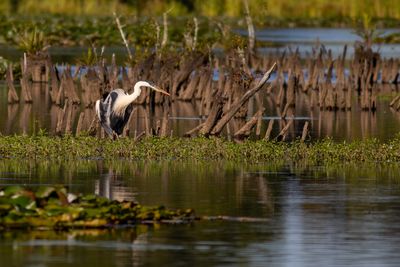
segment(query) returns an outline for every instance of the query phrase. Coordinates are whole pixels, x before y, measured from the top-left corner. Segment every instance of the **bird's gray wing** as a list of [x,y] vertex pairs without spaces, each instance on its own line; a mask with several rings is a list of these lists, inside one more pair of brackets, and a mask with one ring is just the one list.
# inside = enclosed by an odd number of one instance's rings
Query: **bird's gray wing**
[[123,134],[123,130],[128,121],[133,109],[133,105],[132,104],[128,106],[127,106],[123,115],[124,116],[118,115],[112,112],[110,118],[110,124],[112,129],[119,135]]
[[110,126],[111,106],[111,102],[106,99],[106,101],[104,102],[100,100],[99,99],[98,109],[98,113],[101,125],[109,136],[111,136],[113,135],[113,131]]

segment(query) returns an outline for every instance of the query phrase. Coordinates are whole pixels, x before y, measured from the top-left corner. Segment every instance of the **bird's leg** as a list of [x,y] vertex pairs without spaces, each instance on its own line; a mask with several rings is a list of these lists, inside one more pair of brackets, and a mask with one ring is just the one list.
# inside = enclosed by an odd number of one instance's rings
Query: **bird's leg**
[[118,134],[113,131],[112,134],[112,139],[114,140],[118,139],[119,135],[118,137]]

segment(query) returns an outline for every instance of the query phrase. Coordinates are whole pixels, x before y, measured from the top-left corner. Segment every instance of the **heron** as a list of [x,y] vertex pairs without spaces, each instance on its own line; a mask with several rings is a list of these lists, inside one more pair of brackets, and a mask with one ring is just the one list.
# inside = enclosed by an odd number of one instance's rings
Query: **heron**
[[159,92],[169,96],[170,94],[149,82],[145,81],[139,81],[134,85],[134,89],[132,95],[119,88],[115,89],[110,92],[103,95],[102,99],[97,100],[95,106],[96,113],[101,125],[104,129],[107,134],[112,138],[118,137],[122,134],[123,130],[129,119],[131,113],[133,109],[133,101],[139,97],[142,91],[141,87],[147,87],[157,92]]

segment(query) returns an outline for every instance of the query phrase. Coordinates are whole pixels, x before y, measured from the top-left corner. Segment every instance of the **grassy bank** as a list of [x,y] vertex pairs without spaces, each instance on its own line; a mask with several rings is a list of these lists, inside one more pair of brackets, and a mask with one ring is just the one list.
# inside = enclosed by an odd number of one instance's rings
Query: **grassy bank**
[[82,159],[98,159],[113,160],[118,159],[141,160],[196,160],[200,161],[219,160],[237,161],[254,163],[259,162],[272,162],[277,161],[300,162],[305,161],[316,164],[320,163],[339,162],[400,162],[400,137],[395,138],[389,142],[383,143],[375,139],[350,142],[335,142],[329,139],[307,144],[297,141],[289,143],[266,141],[246,141],[242,143],[236,143],[220,138],[162,138],[152,137],[136,142],[132,139],[122,138],[116,141],[108,139],[99,139],[92,137],[51,137],[43,135],[37,136],[0,136],[0,157],[5,158],[31,159],[71,160]]

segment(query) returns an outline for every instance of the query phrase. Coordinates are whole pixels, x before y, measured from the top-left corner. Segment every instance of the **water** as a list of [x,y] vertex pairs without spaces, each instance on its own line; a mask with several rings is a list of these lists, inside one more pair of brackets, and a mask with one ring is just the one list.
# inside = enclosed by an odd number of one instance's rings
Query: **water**
[[[375,137],[383,141],[391,140],[400,130],[400,113],[389,106],[390,101],[398,94],[399,89],[393,85],[384,85],[377,99],[377,112],[371,112],[361,111],[358,96],[354,93],[352,111],[321,111],[317,108],[311,109],[309,105],[310,98],[301,93],[296,94],[296,108],[288,112],[287,120],[294,120],[293,124],[289,129],[288,140],[301,136],[303,127],[306,121],[310,122],[310,140],[329,137],[339,141],[346,140],[357,140]],[[49,86],[37,84],[32,88],[33,104],[24,103],[7,105],[7,89],[5,84],[0,84],[0,114],[4,114],[0,118],[0,132],[7,135],[12,134],[34,134],[44,129],[51,134],[55,133],[58,117],[63,107],[52,105],[47,91]],[[205,121],[206,117],[201,115],[201,102],[190,102],[174,101],[171,106],[169,121],[170,135],[181,136],[201,123]],[[148,126],[156,128],[157,122],[163,118],[163,106],[156,106],[154,112],[145,106],[137,105],[134,110],[129,128],[132,136],[142,133]],[[283,121],[278,115],[281,111],[273,104],[276,96],[270,96],[262,92],[265,110],[262,124],[261,135],[265,134],[269,122],[272,118],[275,122],[271,136],[276,137],[283,127]],[[250,99],[248,118],[236,118],[231,121],[222,135],[230,137],[243,126],[250,117],[257,111],[255,99]],[[89,129],[95,114],[94,108],[74,107],[72,115],[74,132],[81,112],[85,113],[83,129]]]
[[[141,266],[366,266],[398,266],[400,261],[398,250],[400,243],[400,166],[396,164],[346,164],[330,166],[306,166],[287,163],[250,165],[225,162],[135,162],[122,160],[113,162],[92,161],[55,162],[15,161],[2,159],[0,163],[0,186],[16,184],[32,186],[62,184],[74,193],[94,193],[114,199],[136,200],[146,205],[165,205],[170,208],[194,208],[198,215],[244,217],[262,219],[256,222],[201,221],[188,225],[170,225],[138,226],[127,229],[101,230],[85,230],[64,232],[42,231],[8,231],[0,234],[0,265],[32,267]],[[299,136],[306,120],[311,122],[311,138],[332,137],[336,140],[350,140],[376,137],[382,140],[389,140],[400,131],[400,113],[389,108],[389,102],[398,93],[398,88],[387,86],[377,98],[377,112],[361,112],[355,95],[353,110],[332,112],[309,109],[304,96],[298,94],[293,126],[289,130],[290,139]],[[2,134],[31,134],[43,129],[53,133],[60,108],[50,104],[45,87],[37,86],[32,90],[33,104],[7,105],[7,91],[5,85],[0,84],[0,130]],[[282,51],[288,47],[299,47],[302,54],[310,51],[318,40],[334,53],[341,53],[344,44],[350,44],[358,39],[349,29],[268,29],[256,32],[260,40],[274,43],[274,48],[261,48],[266,52]],[[171,135],[181,136],[205,119],[199,115],[199,103],[184,103],[177,101],[172,104],[170,118]],[[146,107],[137,106],[130,131],[139,133],[145,129],[146,119],[153,127],[162,116],[161,109],[150,112]],[[50,52],[55,62],[75,62],[75,58],[87,51],[86,48],[52,48]],[[279,133],[281,121],[268,96],[262,95],[266,107],[262,133],[266,130],[269,119],[276,119],[272,137]],[[379,46],[384,56],[397,57],[400,45]],[[20,57],[19,51],[0,46],[0,56],[16,59]],[[73,113],[76,123],[80,110],[86,113],[85,128],[90,123],[95,111],[78,108]],[[125,52],[123,48],[107,48],[109,57],[114,51],[121,62]],[[228,125],[231,134],[246,121],[234,119]],[[254,112],[254,101],[250,101],[250,111]]]
[[[274,48],[266,47],[262,47],[260,51],[269,53],[273,52],[282,51],[290,47],[294,50],[298,48],[302,56],[304,56],[311,51],[316,44],[323,44],[327,50],[331,50],[334,57],[342,55],[344,46],[348,45],[348,56],[352,56],[354,52],[353,45],[355,42],[363,40],[355,33],[354,29],[344,28],[273,28],[269,29],[261,29],[255,32],[257,40],[271,43],[275,46]],[[382,58],[398,57],[400,50],[400,44],[375,44],[372,49],[380,52]],[[383,29],[378,31],[382,34],[386,35],[400,32],[396,29]],[[247,35],[247,31],[239,31],[240,34]]]
[[[352,45],[357,41],[361,40],[359,36],[355,33],[353,29],[347,28],[269,28],[265,29],[256,29],[256,39],[262,42],[268,42],[265,46],[260,46],[260,52],[267,53],[272,53],[281,52],[290,46],[294,51],[297,47],[302,55],[311,52],[313,47],[317,44],[323,44],[328,49],[330,49],[335,57],[341,55],[343,50],[344,45],[348,45],[348,55],[352,55],[354,51]],[[60,63],[76,63],[76,59],[87,53],[87,47],[51,47],[49,51],[54,62]],[[388,58],[392,57],[397,58],[400,54],[400,44],[378,44],[373,47],[374,50],[379,50],[383,58]],[[122,46],[105,47],[104,57],[109,58],[115,53],[117,64],[123,64],[126,60],[126,49]],[[14,48],[0,44],[0,56],[18,62],[22,55],[22,52]],[[399,32],[399,29],[379,29],[379,32],[385,35]],[[247,37],[247,30],[236,30],[236,32]]]
[[[293,139],[301,135],[305,121],[310,121],[311,128],[310,137],[313,141],[318,138],[330,137],[336,140],[355,140],[375,137],[384,141],[389,140],[400,131],[400,113],[389,107],[389,102],[399,93],[399,87],[392,85],[384,85],[378,96],[376,112],[361,112],[358,95],[353,96],[352,110],[346,112],[340,111],[334,112],[309,109],[308,98],[298,94],[295,112],[289,114],[288,119],[295,119],[289,130],[288,139]],[[56,128],[58,115],[61,108],[50,104],[50,100],[47,93],[48,87],[37,84],[32,88],[33,104],[7,105],[7,92],[5,84],[0,84],[0,113],[4,115],[0,117],[0,133],[5,134],[31,134],[43,129],[50,133],[54,133]],[[345,43],[349,47],[348,54],[352,54],[352,44],[360,39],[352,29],[296,28],[284,28],[282,29],[260,29],[256,31],[257,39],[274,44],[270,47],[264,47],[260,49],[267,53],[281,52],[289,47],[294,49],[298,46],[302,55],[310,52],[317,42],[324,44],[327,49],[331,49],[336,56],[342,53]],[[170,135],[181,136],[204,121],[205,117],[201,115],[201,104],[196,102],[186,103],[178,101],[172,104],[169,121],[170,125]],[[163,111],[160,107],[156,107],[155,111],[151,111],[144,107],[138,106],[134,113],[130,128],[131,136],[141,134],[149,125],[154,128],[162,117]],[[279,112],[274,105],[274,98],[264,95],[265,111],[261,134],[265,132],[269,120],[276,119],[271,136],[277,136],[284,125],[279,117]],[[87,51],[85,47],[78,47],[66,48],[54,47],[49,50],[54,62],[67,62],[74,63],[81,54]],[[73,112],[74,129],[76,125],[81,111],[85,112],[84,129],[88,129],[95,115],[93,109],[76,108]],[[378,45],[377,46],[383,57],[397,57],[400,53],[400,45]],[[126,54],[124,47],[110,47],[105,50],[105,56],[110,58],[112,53],[116,54],[117,61],[123,64]],[[229,123],[224,135],[230,137],[245,124],[246,119],[234,119]],[[18,61],[22,53],[10,47],[0,46],[0,55]],[[248,117],[249,118],[256,112],[253,99]],[[396,29],[383,29],[386,34],[396,32]],[[245,36],[246,31],[237,31]]]
[[0,234],[0,263],[14,262],[12,266],[183,266],[263,266],[267,263],[271,266],[397,266],[400,259],[397,249],[400,244],[399,226],[400,182],[398,165],[345,165],[328,167],[260,164],[251,166],[223,162],[205,163],[175,162],[114,162],[88,161],[58,164],[46,162],[24,162],[2,161],[0,165],[0,184],[20,183],[35,186],[42,184],[65,184],[74,192],[97,193],[116,199],[135,199],[146,205],[156,205],[162,203],[171,208],[193,207],[198,215],[225,215],[238,217],[242,216],[265,219],[259,222],[200,221],[189,225],[140,226],[128,229],[106,230],[87,230],[64,232],[39,231],[25,232],[8,232]]

